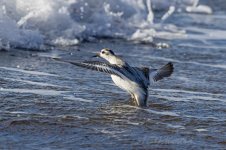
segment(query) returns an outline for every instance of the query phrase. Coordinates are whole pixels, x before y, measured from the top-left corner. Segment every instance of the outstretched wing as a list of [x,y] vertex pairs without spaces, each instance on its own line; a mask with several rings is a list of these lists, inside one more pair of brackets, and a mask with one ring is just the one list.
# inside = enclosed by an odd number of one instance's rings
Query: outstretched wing
[[95,61],[88,61],[80,62],[68,61],[57,58],[52,58],[55,60],[68,63],[81,67],[97,71],[107,73],[113,75],[111,74],[118,76],[122,78],[123,75],[121,74],[120,69],[118,66],[106,63]]
[[151,79],[155,82],[156,82],[164,78],[165,77],[169,77],[173,72],[174,68],[172,63],[170,62],[168,63],[159,69],[150,69],[150,79]]

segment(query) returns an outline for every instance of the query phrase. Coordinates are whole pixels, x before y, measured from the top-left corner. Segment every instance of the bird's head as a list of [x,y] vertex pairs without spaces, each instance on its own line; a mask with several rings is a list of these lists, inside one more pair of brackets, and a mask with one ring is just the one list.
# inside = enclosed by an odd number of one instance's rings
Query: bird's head
[[112,50],[107,48],[102,49],[99,53],[98,53],[94,56],[92,57],[99,57],[103,58],[109,62],[110,64],[114,64],[121,65],[121,66],[125,65],[126,61],[125,63],[119,56],[116,56]]
[[106,59],[108,61],[110,61],[113,57],[114,59],[115,55],[113,51],[107,48],[102,49],[99,53],[98,53],[94,56],[92,57],[100,57]]

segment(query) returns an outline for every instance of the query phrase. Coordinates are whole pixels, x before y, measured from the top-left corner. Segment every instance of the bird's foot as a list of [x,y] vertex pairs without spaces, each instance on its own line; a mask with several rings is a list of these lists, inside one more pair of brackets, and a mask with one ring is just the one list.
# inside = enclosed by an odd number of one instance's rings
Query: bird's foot
[[136,106],[137,104],[136,105],[136,100],[135,99],[131,97],[131,98],[128,99],[129,103],[129,105]]

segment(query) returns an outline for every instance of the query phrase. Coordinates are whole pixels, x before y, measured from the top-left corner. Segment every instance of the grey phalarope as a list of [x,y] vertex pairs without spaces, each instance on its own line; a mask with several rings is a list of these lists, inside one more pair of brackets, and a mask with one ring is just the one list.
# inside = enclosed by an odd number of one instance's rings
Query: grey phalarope
[[173,72],[174,68],[172,63],[170,62],[165,65],[159,69],[154,69],[146,67],[139,68],[137,67],[132,67],[126,62],[116,55],[115,55],[113,51],[107,48],[105,48],[101,50],[101,52],[96,54],[95,57],[99,57],[103,58],[109,62],[110,63],[105,63],[96,61],[92,61],[76,62],[62,60],[58,58],[53,58],[53,59],[69,63],[77,66],[82,67],[93,70],[103,72],[110,74],[113,81],[118,87],[126,91],[130,94],[136,105],[141,107],[146,106],[147,102],[148,94],[148,88],[150,84],[150,79],[152,83],[153,82],[157,82],[165,77],[169,77]]

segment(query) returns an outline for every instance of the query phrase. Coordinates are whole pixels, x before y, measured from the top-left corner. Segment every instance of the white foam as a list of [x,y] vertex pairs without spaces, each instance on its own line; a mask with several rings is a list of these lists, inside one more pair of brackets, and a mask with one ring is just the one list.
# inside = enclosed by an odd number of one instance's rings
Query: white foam
[[176,117],[179,117],[180,115],[174,112],[166,111],[157,111],[149,109],[142,109],[150,113],[152,113],[160,115],[164,115]]
[[172,128],[179,129],[185,129],[185,127],[180,125],[177,125],[167,124],[167,126]]
[[3,79],[13,81],[25,83],[33,85],[44,86],[44,87],[48,86],[55,87],[70,88],[71,87],[66,86],[62,86],[48,83],[40,82],[36,82],[27,80],[15,79],[9,78],[5,78]]
[[215,98],[208,96],[202,96],[196,95],[192,96],[192,95],[187,96],[189,95],[183,96],[181,94],[181,97],[172,97],[168,96],[156,95],[151,96],[153,97],[162,98],[169,101],[173,101],[184,102],[192,101],[196,103],[200,101],[198,100],[211,101],[215,101],[226,102],[226,99]]
[[62,97],[69,100],[71,100],[83,102],[91,103],[95,101],[91,100],[89,100],[82,98],[74,97],[73,95],[66,95]]
[[199,132],[205,132],[209,130],[205,129],[199,128],[201,129],[194,129]]
[[93,102],[93,100],[89,100],[81,98],[75,97],[72,95],[67,95],[65,94],[71,91],[59,91],[55,90],[39,89],[18,89],[20,88],[16,89],[16,88],[14,89],[0,88],[0,92],[5,92],[20,93],[25,94],[23,93],[28,93],[40,95],[45,96],[61,96],[65,99],[78,101],[82,102],[91,103]]
[[191,6],[187,6],[186,9],[187,12],[199,13],[212,14],[212,10],[209,6],[205,5],[199,5],[199,0],[193,0],[193,5]]
[[[226,96],[223,94],[216,94],[204,92],[197,92],[184,90],[168,89],[152,89],[153,91],[157,91],[166,93],[184,93],[176,97],[174,96],[165,95],[167,96],[157,95],[152,95],[153,97],[162,98],[171,101],[185,101],[183,102],[191,101],[196,103],[200,101],[200,100],[209,101],[215,101],[226,102],[226,99],[221,98]],[[186,94],[188,95],[185,95]],[[216,98],[217,97],[219,98]]]
[[2,88],[1,87],[0,92],[5,92],[20,93],[30,93],[39,95],[48,96],[60,96],[64,93],[69,92],[67,91],[58,91],[54,90],[40,89],[18,89],[20,88],[16,89],[12,89]]
[[79,44],[79,43],[78,39],[66,39],[62,37],[58,37],[60,38],[56,38],[55,41],[54,39],[52,43],[56,45],[64,45],[71,46]]
[[73,117],[74,118],[80,119],[89,120],[89,118],[85,117],[84,117],[77,115],[69,114],[71,115],[59,115],[55,117],[66,119],[67,118]]
[[164,21],[168,18],[173,14],[175,10],[175,6],[170,6],[169,10],[162,16],[161,20]]
[[156,95],[152,95],[152,97],[154,97],[167,100],[170,101],[182,102],[186,102],[190,100],[189,99],[180,97],[172,97],[168,96]]
[[185,90],[179,89],[151,89],[154,91],[168,92],[173,93],[181,93],[196,94],[201,94],[215,96],[226,96],[223,94],[219,94],[204,92],[202,92],[198,91],[200,92],[192,91]]
[[42,116],[46,116],[49,114],[39,113],[35,112],[35,113],[30,112],[18,111],[1,111],[1,113],[15,114],[19,115],[24,114],[22,115],[27,114],[33,114]]
[[180,116],[180,115],[174,112],[166,111],[157,111],[150,109],[146,108],[142,108],[137,106],[125,105],[121,105],[123,106],[116,106],[119,107],[134,108],[135,109],[147,111],[147,112],[160,115],[164,115],[177,117]]
[[38,75],[47,76],[51,76],[58,77],[58,75],[48,73],[35,71],[30,71],[16,68],[6,67],[0,67],[0,69],[2,69],[6,70],[19,72],[27,74]]
[[203,5],[200,5],[196,6],[190,6],[186,7],[186,11],[188,12],[199,13],[212,14],[212,10],[209,6]]
[[[153,37],[172,38],[181,38],[186,34],[178,29],[178,30],[171,31],[165,28],[162,23],[154,22],[155,15],[151,8],[161,7],[163,6],[166,12],[162,19],[164,22],[175,10],[175,4],[176,0],[170,1],[159,2],[159,0],[141,0],[137,1],[125,0],[67,0],[19,0],[0,0],[0,48],[10,46],[30,48],[38,48],[47,43],[49,44],[64,45],[73,45],[78,44],[80,39],[92,39],[89,37],[112,37],[116,38],[118,37],[130,40],[152,42]],[[177,5],[178,9],[183,7],[183,5],[187,6],[191,6],[193,0],[180,0],[180,5]],[[205,9],[202,5],[195,4],[193,11],[199,12],[207,10],[207,5]]]
[[[219,120],[223,121],[222,120],[216,117],[212,116],[205,117],[201,116],[194,116],[190,115],[186,115],[183,117],[192,118],[202,119],[206,120],[207,119],[216,120],[221,121]],[[225,121],[225,120],[224,119],[224,121]]]

